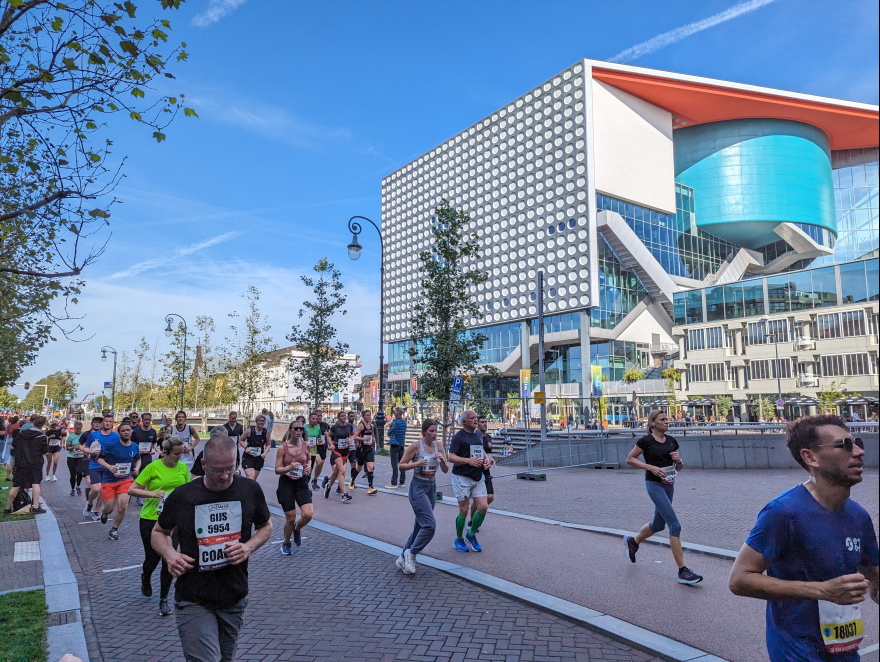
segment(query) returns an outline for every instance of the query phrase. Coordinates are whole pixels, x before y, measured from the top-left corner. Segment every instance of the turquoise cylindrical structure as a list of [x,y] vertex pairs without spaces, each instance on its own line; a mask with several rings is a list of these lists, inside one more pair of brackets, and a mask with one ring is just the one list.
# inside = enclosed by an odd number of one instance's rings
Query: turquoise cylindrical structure
[[675,180],[694,189],[696,205],[695,221],[699,228],[736,244],[756,249],[780,240],[773,230],[780,222],[809,224],[837,234],[832,175],[830,144],[827,135],[816,127],[800,122],[772,119],[745,119],[709,123],[678,129],[674,133]]

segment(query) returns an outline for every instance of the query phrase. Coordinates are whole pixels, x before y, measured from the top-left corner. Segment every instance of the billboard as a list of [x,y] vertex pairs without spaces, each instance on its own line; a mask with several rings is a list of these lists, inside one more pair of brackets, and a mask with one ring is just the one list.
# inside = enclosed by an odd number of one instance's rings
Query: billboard
[[378,403],[378,381],[370,381],[370,403]]
[[520,369],[520,398],[529,398],[531,394],[531,369]]
[[592,397],[601,397],[602,395],[603,380],[602,375],[602,366],[591,366],[591,371]]

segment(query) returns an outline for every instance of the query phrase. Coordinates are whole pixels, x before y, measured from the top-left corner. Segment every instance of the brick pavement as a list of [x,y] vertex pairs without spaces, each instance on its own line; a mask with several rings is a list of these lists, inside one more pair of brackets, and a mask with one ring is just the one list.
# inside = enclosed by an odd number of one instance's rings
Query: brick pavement
[[43,570],[41,561],[26,561],[14,562],[14,548],[16,542],[35,541],[40,540],[35,519],[16,521],[0,522],[0,592],[30,587],[43,587]]
[[[416,577],[405,577],[394,568],[391,556],[310,528],[303,537],[308,541],[290,557],[281,557],[277,543],[281,535],[282,519],[273,516],[273,540],[251,558],[251,598],[236,660],[443,660],[456,661],[477,659],[490,661],[645,660],[653,658],[586,629],[424,566]],[[158,617],[158,572],[154,574],[154,598],[144,598],[139,592],[139,568],[110,573],[102,571],[137,564],[142,560],[142,548],[137,529],[137,507],[132,508],[121,529],[122,540],[116,543],[107,538],[108,526],[81,523],[82,498],[69,498],[65,490],[49,488],[44,492],[58,519],[84,602],[83,619],[92,660],[171,661],[182,659],[173,618]],[[334,566],[333,559],[345,561]]]
[[[516,468],[498,467],[494,481],[496,496],[492,508],[577,524],[637,531],[653,515],[653,507],[645,491],[643,472],[628,469],[602,470],[585,467],[547,471],[547,482],[519,480],[515,476]],[[763,506],[783,491],[802,482],[808,474],[800,470],[684,470],[676,482],[674,502],[682,528],[683,541],[737,551],[741,547]],[[878,470],[865,470],[864,481],[853,489],[852,495],[870,514],[877,530],[880,495],[878,488]],[[390,479],[390,463],[388,457],[377,457],[376,486],[384,486]],[[448,478],[438,480],[438,488],[452,496]]]

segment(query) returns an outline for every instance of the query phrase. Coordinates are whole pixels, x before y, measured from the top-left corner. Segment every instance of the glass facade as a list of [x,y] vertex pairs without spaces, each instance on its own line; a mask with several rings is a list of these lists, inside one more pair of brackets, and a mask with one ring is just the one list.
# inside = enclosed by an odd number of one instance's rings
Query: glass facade
[[635,273],[621,268],[619,260],[600,232],[597,249],[599,280],[599,306],[591,308],[591,326],[596,328],[613,329],[630,313],[647,294],[647,291]]
[[666,214],[603,195],[597,193],[597,211],[609,210],[620,214],[668,274],[700,280],[710,274],[715,273],[728,256],[737,252],[739,247],[696,228],[694,220],[695,208],[693,190],[676,182],[677,214]]
[[[547,349],[545,361],[545,383],[549,385],[574,384],[580,384],[582,379],[582,360],[581,347],[577,345],[557,346]],[[531,366],[533,388],[537,388],[538,382],[538,362]]]
[[594,343],[590,345],[591,365],[597,365],[602,367],[602,372],[609,381],[618,381],[622,379],[625,372],[631,367],[646,368],[644,353],[639,352],[636,343],[626,341],[610,340],[605,342]]
[[[771,314],[879,300],[880,296],[880,260],[876,259],[864,260],[839,265],[773,275],[732,284],[673,294],[674,324],[679,325],[763,315],[765,310]],[[701,309],[703,297],[706,305],[706,319],[696,313]],[[766,300],[763,292],[766,284]]]
[[396,374],[409,372],[409,365],[410,361],[409,348],[410,343],[407,341],[402,342],[392,343],[388,344],[388,370],[389,374]]
[[[580,329],[580,312],[572,312],[563,314],[544,317],[544,334]],[[530,335],[538,335],[538,319],[533,319],[530,323]]]
[[482,334],[487,338],[480,350],[479,364],[503,362],[520,344],[520,321],[468,331],[468,335],[475,334]]

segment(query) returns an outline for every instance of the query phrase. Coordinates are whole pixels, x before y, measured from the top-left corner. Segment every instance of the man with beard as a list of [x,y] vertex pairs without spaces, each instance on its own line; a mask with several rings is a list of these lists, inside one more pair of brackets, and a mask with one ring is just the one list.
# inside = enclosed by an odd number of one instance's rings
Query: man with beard
[[869,591],[873,601],[878,602],[878,544],[870,516],[862,506],[849,498],[852,487],[862,481],[864,453],[862,440],[853,438],[843,419],[833,415],[821,415],[800,419],[789,428],[787,445],[794,458],[811,475],[807,481],[784,492],[765,506],[733,565],[729,580],[730,589],[734,594],[767,600],[766,641],[771,662],[795,660],[833,660],[837,662],[858,662],[858,648],[864,632],[859,605]]

